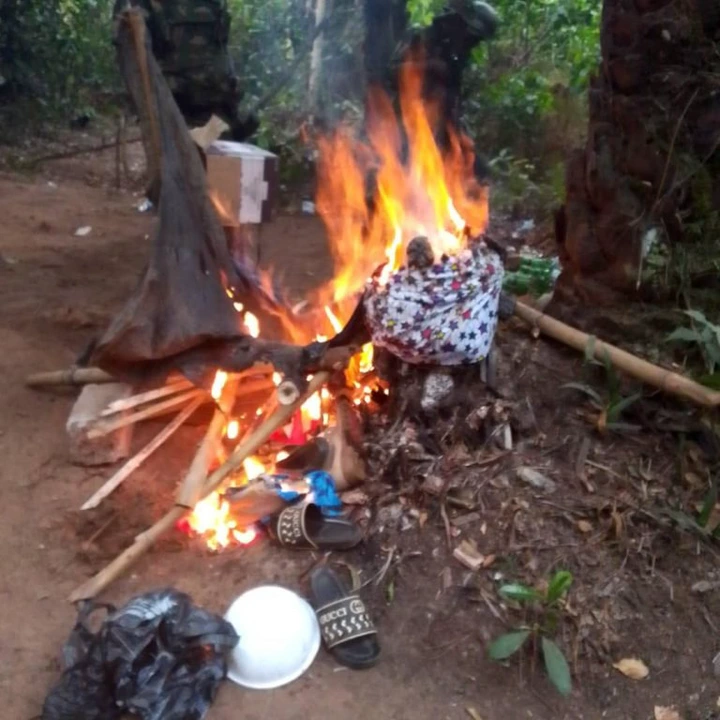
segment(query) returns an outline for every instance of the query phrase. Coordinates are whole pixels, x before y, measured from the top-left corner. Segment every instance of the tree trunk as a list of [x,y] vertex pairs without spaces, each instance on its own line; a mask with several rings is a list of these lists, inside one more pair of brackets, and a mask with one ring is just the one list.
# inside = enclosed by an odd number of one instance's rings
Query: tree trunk
[[564,270],[560,285],[588,302],[609,302],[638,291],[644,253],[651,237],[671,244],[696,242],[697,235],[689,228],[707,220],[713,208],[720,208],[720,94],[716,91],[720,60],[715,46],[720,30],[720,11],[716,0],[604,0],[601,34],[602,64],[589,90],[589,122],[586,146],[570,155],[566,171],[566,201],[556,217],[556,231]]

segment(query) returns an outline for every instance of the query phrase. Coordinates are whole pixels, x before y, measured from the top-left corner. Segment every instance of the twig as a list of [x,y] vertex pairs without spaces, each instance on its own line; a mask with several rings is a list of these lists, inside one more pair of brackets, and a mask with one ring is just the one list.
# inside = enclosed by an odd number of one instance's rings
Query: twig
[[139,422],[139,421],[164,414],[176,407],[184,404],[199,397],[209,401],[210,397],[204,390],[194,389],[181,393],[162,402],[152,404],[151,406],[111,421],[102,421],[98,423],[87,432],[88,439],[93,439],[107,435],[123,427]]
[[[43,162],[70,158],[79,155],[89,153],[99,152],[119,146],[123,140],[116,138],[115,140],[87,147],[73,149],[33,158],[28,159],[26,164],[30,165]],[[142,137],[135,137],[125,141],[126,145],[142,141]]]
[[[94,597],[101,592],[151,548],[159,537],[167,533],[186,512],[186,508],[177,505],[172,508],[156,523],[137,537],[134,543],[106,567],[70,594],[69,600],[73,602]],[[317,391],[328,381],[330,376],[328,372],[321,371],[314,375],[305,392],[293,406],[279,406],[247,440],[239,446],[230,457],[208,477],[203,487],[202,496],[207,496],[221,485],[229,474],[243,463],[245,459],[265,443],[274,431],[285,425],[305,400]]]
[[440,511],[443,522],[445,527],[446,541],[449,549],[452,545],[452,536],[449,518],[448,516],[446,502],[444,498],[440,505]]
[[92,545],[110,526],[118,517],[118,513],[114,513],[85,541],[83,542],[83,546],[87,547]]
[[377,574],[373,576],[363,583],[358,589],[359,590],[364,588],[373,583],[378,584],[385,576],[389,568],[395,554],[397,548],[394,545],[389,552],[386,561]]
[[658,206],[662,193],[664,187],[678,134],[686,115],[699,92],[700,88],[698,86],[687,103],[676,124],[668,151],[666,160],[663,172],[654,203],[650,213],[652,215]]
[[89,498],[81,508],[81,510],[88,510],[96,507],[107,497],[123,482],[185,422],[204,402],[204,397],[199,397],[185,408],[157,435],[139,452],[128,461]]

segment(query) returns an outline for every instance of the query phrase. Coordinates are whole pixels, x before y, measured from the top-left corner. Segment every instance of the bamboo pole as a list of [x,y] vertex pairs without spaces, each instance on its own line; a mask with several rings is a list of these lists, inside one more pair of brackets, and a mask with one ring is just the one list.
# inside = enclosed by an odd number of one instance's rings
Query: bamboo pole
[[133,395],[129,397],[114,401],[101,413],[100,417],[107,417],[115,414],[147,403],[192,388],[193,384],[188,380],[183,379],[173,383],[148,391]]
[[720,391],[714,391],[679,374],[648,362],[617,347],[596,339],[591,347],[592,336],[557,320],[535,309],[520,302],[516,302],[515,314],[529,324],[537,328],[545,334],[583,353],[590,348],[595,358],[603,361],[607,356],[616,368],[641,381],[667,393],[682,397],[705,407],[717,407],[720,403]]
[[[274,412],[244,441],[238,446],[230,457],[207,478],[202,489],[203,498],[218,488],[229,474],[239,467],[246,458],[257,451],[277,429],[283,427],[305,400],[320,389],[330,379],[329,372],[321,371],[314,375],[306,390],[296,402],[289,406],[278,405]],[[187,508],[176,505],[172,508],[156,523],[136,538],[135,542],[100,572],[72,592],[69,598],[70,602],[74,602],[95,597],[106,588],[136,561],[150,549],[157,539],[170,530],[181,517],[187,512]]]
[[176,498],[176,504],[187,509],[192,509],[201,498],[202,487],[212,460],[212,455],[220,441],[222,432],[226,422],[226,415],[221,409],[217,408],[204,437],[180,486]]
[[88,431],[87,438],[93,439],[107,435],[121,428],[141,421],[146,419],[164,414],[176,407],[200,397],[208,401],[210,396],[202,389],[191,389],[161,402],[155,403],[139,411],[122,416],[114,420],[108,420],[99,422]]
[[65,369],[54,371],[43,372],[32,374],[26,377],[25,382],[26,386],[31,387],[38,387],[68,385],[73,386],[89,384],[96,384],[116,382],[116,378],[104,371],[98,368],[86,368],[73,367]]
[[159,433],[141,450],[118,470],[82,505],[81,510],[85,511],[96,507],[113,492],[122,483],[154,452],[187,421],[190,416],[204,403],[204,397],[198,397],[185,408]]

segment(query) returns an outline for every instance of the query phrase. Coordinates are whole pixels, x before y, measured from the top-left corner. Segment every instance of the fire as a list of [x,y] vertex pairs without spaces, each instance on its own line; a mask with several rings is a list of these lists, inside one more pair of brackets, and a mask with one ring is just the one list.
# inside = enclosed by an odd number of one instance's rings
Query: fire
[[254,457],[248,457],[243,462],[243,468],[245,472],[247,480],[249,481],[254,479],[266,471],[264,464]]
[[[391,101],[381,89],[374,88],[369,95],[368,142],[362,145],[348,128],[344,128],[320,140],[319,182],[316,205],[326,227],[335,264],[335,277],[328,293],[331,299],[337,301],[361,291],[363,285],[378,266],[385,263],[380,280],[385,279],[403,263],[403,248],[414,236],[428,236],[437,259],[444,253],[453,253],[463,248],[469,237],[484,232],[488,219],[487,194],[471,174],[474,160],[469,141],[450,132],[449,146],[443,153],[435,141],[434,132],[438,115],[434,106],[422,98],[423,79],[420,58],[411,56],[401,69],[400,86],[401,128]],[[372,212],[366,200],[366,178],[371,171],[375,172],[375,208]],[[403,132],[406,137],[407,160],[403,161]]]
[[258,337],[260,333],[260,327],[258,319],[255,315],[249,312],[246,312],[243,319],[245,325],[247,329],[249,334],[254,338]]
[[218,370],[215,375],[212,386],[211,391],[211,395],[215,400],[219,400],[221,396],[226,383],[227,383],[228,376],[226,372]]
[[231,420],[228,424],[226,430],[226,438],[229,440],[234,440],[238,438],[239,434],[239,422],[236,420]]
[[[342,330],[369,278],[382,266],[378,279],[383,283],[404,264],[406,244],[419,234],[429,239],[436,259],[462,250],[472,238],[484,232],[488,221],[488,191],[479,185],[472,172],[474,160],[469,139],[447,131],[448,142],[441,149],[436,141],[439,113],[434,105],[423,98],[422,58],[410,57],[400,70],[400,121],[390,98],[378,87],[372,90],[368,99],[367,141],[360,142],[353,131],[346,126],[319,140],[318,189],[315,202],[326,228],[334,264],[334,278],[317,296],[325,317],[310,314],[311,322],[303,324],[293,312],[278,317],[292,342],[323,341]],[[254,540],[257,530],[237,528],[229,503],[217,491],[196,505],[187,522],[191,531],[203,536],[212,550],[234,543],[246,544]],[[310,435],[332,423],[332,399],[325,388],[307,399],[285,429],[287,445],[303,444]],[[373,346],[368,342],[350,362],[345,375],[356,406],[370,406],[376,396],[390,392],[373,374]],[[260,320],[237,299],[230,287],[227,293],[249,336],[260,337]],[[275,463],[288,454],[282,452],[266,465],[255,457],[244,460],[243,467],[247,482],[273,469]],[[217,400],[222,396],[228,377],[223,371],[216,372],[211,395]],[[236,440],[241,432],[238,420],[229,420],[224,433],[229,440]],[[271,272],[259,272],[266,292],[272,293]],[[367,193],[369,175],[373,177],[374,192],[370,203]],[[278,373],[272,375],[276,387],[283,379]],[[225,211],[217,197],[213,199],[221,214]]]
[[208,547],[212,550],[216,550],[227,547],[234,541],[242,545],[250,544],[257,537],[257,532],[254,528],[238,529],[236,521],[232,519],[230,512],[230,505],[218,492],[214,492],[198,503],[188,518],[187,523],[189,528],[192,532],[203,536]]

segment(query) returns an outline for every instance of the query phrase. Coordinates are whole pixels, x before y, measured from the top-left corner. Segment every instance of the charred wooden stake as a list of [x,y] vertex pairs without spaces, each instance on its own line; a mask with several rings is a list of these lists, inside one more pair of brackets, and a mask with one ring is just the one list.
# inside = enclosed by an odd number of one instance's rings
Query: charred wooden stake
[[[319,390],[329,380],[329,373],[321,371],[314,375],[303,395],[291,406],[279,406],[247,440],[240,444],[230,457],[208,477],[203,486],[202,497],[206,496],[218,488],[229,474],[239,467],[246,458],[257,451],[268,439],[274,431],[284,426],[305,400]],[[146,531],[137,537],[135,542],[111,563],[92,578],[73,591],[68,599],[73,602],[95,597],[106,588],[152,547],[158,538],[170,530],[187,511],[186,507],[176,506],[170,510],[156,523]]]

